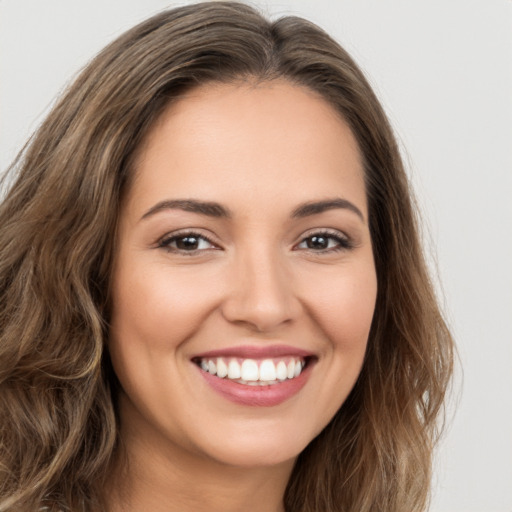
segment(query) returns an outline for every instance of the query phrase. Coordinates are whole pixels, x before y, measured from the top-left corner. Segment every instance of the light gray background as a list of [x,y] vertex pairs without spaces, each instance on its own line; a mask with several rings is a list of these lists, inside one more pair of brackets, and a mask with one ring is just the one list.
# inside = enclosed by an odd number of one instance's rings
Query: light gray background
[[[464,373],[464,383],[459,372],[456,386],[463,391],[451,400],[459,406],[438,455],[432,512],[512,512],[512,0],[257,0],[252,3],[275,15],[294,13],[309,18],[325,28],[347,48],[366,71],[381,98],[404,147],[404,155],[415,184],[430,235],[426,237],[427,249],[437,263],[447,314],[457,340]],[[180,4],[163,0],[0,0],[0,171],[5,169],[69,79],[103,46],[133,24],[162,9]]]

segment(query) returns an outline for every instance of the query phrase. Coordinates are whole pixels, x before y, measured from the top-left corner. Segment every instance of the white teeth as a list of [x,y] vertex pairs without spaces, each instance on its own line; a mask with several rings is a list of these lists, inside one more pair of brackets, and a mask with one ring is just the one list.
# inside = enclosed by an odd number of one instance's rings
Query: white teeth
[[232,358],[228,360],[220,357],[216,358],[200,359],[199,364],[203,371],[207,372],[220,378],[226,378],[236,381],[241,384],[250,385],[258,385],[263,386],[277,384],[288,379],[292,379],[298,377],[301,373],[305,365],[305,361],[301,358],[293,357],[287,357],[283,360],[278,360],[266,359],[259,361],[252,359],[244,359],[244,360]]
[[295,363],[293,359],[291,360],[290,360],[287,366],[287,378],[290,379],[294,378],[295,374]]
[[240,379],[241,377],[241,370],[240,366],[238,362],[234,360],[230,360],[228,367],[228,375],[227,375],[229,379]]
[[[282,380],[286,380],[287,376],[287,367],[284,361],[280,361],[277,366],[276,371],[276,373],[277,379]],[[261,369],[260,371],[260,376],[261,374]]]
[[255,381],[259,380],[259,376],[258,365],[253,359],[247,359],[243,361],[241,368],[241,376],[242,380],[249,381]]
[[217,376],[221,378],[227,377],[228,373],[228,368],[223,359],[218,357],[217,362]]
[[269,359],[262,361],[259,370],[259,380],[264,381],[273,381],[277,379],[276,372],[276,368],[273,361]]

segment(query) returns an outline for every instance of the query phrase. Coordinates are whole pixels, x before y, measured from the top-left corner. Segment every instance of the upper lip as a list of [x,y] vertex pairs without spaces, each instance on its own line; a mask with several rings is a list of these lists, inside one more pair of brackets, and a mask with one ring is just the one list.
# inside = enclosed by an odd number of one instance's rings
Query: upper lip
[[229,357],[247,359],[259,359],[274,358],[288,356],[307,358],[315,355],[310,351],[304,350],[296,347],[284,345],[268,345],[262,346],[242,345],[208,351],[195,355],[192,359],[200,359],[220,357]]

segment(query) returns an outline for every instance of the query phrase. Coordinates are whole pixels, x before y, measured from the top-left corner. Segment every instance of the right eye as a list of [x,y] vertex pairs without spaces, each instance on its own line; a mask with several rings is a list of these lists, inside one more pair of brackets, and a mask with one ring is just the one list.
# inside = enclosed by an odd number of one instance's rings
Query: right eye
[[207,250],[219,248],[205,236],[192,232],[185,233],[180,233],[165,237],[160,241],[158,246],[172,252],[194,254]]

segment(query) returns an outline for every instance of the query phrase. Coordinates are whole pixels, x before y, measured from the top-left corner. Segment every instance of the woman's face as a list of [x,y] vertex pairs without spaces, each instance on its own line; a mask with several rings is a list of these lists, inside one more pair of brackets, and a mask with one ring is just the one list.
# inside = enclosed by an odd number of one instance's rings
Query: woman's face
[[119,399],[121,425],[132,441],[143,440],[147,450],[247,467],[291,462],[333,417],[351,390],[361,370],[375,304],[377,286],[371,243],[361,157],[350,129],[327,103],[306,89],[281,80],[257,85],[210,85],[195,89],[168,109],[150,132],[137,157],[134,180],[122,206],[113,279],[113,307],[109,347],[113,365],[122,387]]

